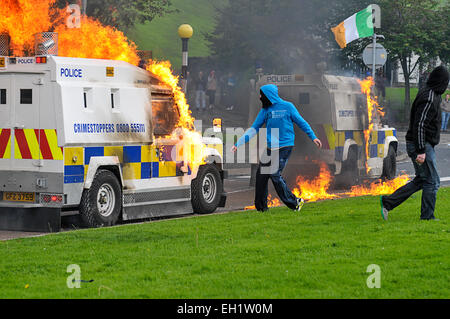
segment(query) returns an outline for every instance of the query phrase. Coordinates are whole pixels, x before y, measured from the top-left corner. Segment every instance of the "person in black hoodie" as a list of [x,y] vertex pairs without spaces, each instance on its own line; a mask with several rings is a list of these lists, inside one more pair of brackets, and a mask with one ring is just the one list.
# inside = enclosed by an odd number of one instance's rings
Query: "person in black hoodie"
[[413,163],[416,175],[414,179],[406,185],[400,188],[390,196],[381,196],[381,214],[384,220],[387,220],[389,212],[398,206],[419,190],[423,190],[421,208],[421,214],[420,218],[423,220],[430,220],[435,219],[434,215],[437,192],[440,186],[440,178],[437,169],[435,150],[434,147],[439,144],[440,140],[442,113],[440,106],[442,95],[447,89],[449,82],[449,74],[447,70],[444,66],[440,66],[433,70],[428,79],[425,86],[419,92],[412,106],[410,118],[409,129],[406,136],[407,152]]

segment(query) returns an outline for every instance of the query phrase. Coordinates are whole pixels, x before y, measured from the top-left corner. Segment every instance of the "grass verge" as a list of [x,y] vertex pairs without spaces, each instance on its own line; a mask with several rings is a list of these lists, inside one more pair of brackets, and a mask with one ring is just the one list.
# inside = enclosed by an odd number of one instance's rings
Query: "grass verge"
[[179,11],[156,18],[150,22],[143,24],[137,24],[134,28],[127,32],[127,36],[137,44],[139,49],[144,50],[152,50],[154,58],[160,60],[169,60],[176,70],[181,67],[181,41],[178,35],[178,27],[182,24],[186,23],[191,25],[194,30],[194,36],[189,42],[189,55],[192,57],[205,57],[210,55],[210,50],[203,34],[210,34],[214,29],[216,21],[216,6],[221,6],[223,1],[213,0],[171,0],[172,4],[171,9]]
[[[419,222],[420,194],[414,196],[391,214],[388,223],[381,220],[378,198],[371,197],[347,199],[306,204],[300,215],[281,207],[272,210],[263,214],[252,211],[178,219],[100,229],[82,230],[39,237],[0,242],[0,298],[265,298],[450,298],[450,261],[449,250],[450,189],[441,189],[438,194],[437,213],[440,221]],[[67,267],[72,264],[80,265],[82,280],[95,280],[91,283],[81,283],[81,289],[68,289],[66,283],[68,275]],[[381,267],[381,289],[369,289],[366,284],[368,276],[367,267],[375,263]]]

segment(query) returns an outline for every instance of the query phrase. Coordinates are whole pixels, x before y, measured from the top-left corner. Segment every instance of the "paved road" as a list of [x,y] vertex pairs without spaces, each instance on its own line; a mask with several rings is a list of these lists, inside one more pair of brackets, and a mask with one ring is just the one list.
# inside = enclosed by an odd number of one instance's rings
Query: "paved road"
[[[441,142],[436,148],[436,154],[437,158],[438,170],[441,180],[442,186],[450,186],[450,133],[446,133],[441,135]],[[414,170],[413,165],[410,159],[406,157],[406,159],[398,163],[397,170],[399,173],[403,171],[412,176],[414,175]],[[399,132],[398,137],[400,143],[399,148],[399,152],[405,154],[406,152],[405,132]]]

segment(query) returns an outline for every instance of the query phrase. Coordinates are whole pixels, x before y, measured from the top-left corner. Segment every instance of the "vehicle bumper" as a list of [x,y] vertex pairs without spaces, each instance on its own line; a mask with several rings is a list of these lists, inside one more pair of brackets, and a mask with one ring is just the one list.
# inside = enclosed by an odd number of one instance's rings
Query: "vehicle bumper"
[[37,207],[6,207],[2,206],[0,209],[0,230],[17,231],[42,232],[59,232],[61,229],[61,208]]
[[[222,207],[222,208],[226,206],[226,202],[227,196],[225,192],[224,191],[221,195],[220,201],[218,207]],[[222,169],[221,174],[222,181],[229,178],[229,174],[227,170],[223,170]]]
[[230,178],[229,177],[229,172],[226,170],[222,170],[221,172],[221,176],[222,180]]

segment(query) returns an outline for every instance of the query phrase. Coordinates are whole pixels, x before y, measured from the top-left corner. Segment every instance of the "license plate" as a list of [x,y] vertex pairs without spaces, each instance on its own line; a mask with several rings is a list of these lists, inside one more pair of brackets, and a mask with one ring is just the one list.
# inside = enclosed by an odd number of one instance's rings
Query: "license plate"
[[19,202],[35,202],[35,193],[28,193],[10,192],[5,192],[3,195],[3,199],[4,201]]

